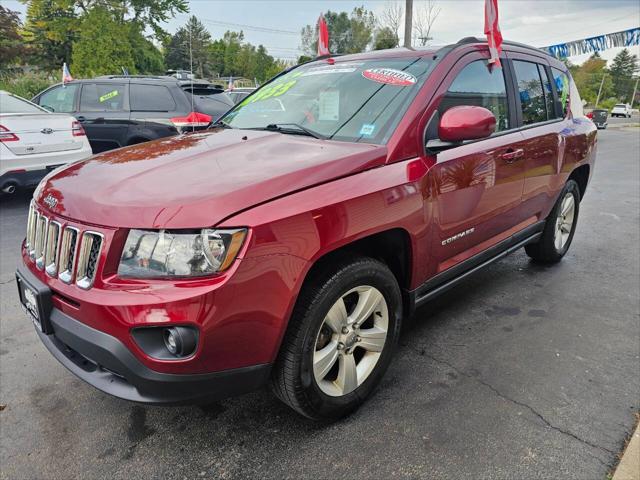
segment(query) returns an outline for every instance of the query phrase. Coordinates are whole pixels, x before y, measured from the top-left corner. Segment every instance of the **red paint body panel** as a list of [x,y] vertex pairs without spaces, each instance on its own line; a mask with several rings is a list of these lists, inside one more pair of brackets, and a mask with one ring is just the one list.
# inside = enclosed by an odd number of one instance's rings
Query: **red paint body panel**
[[[75,319],[121,340],[145,366],[162,373],[205,373],[273,362],[306,274],[320,257],[362,238],[392,229],[406,236],[410,250],[406,290],[414,290],[431,277],[488,248],[512,234],[547,216],[570,173],[582,165],[594,165],[596,148],[596,127],[586,118],[568,118],[529,128],[516,129],[431,155],[424,148],[424,132],[453,77],[471,60],[490,57],[486,45],[461,45],[437,63],[385,146],[331,141],[262,131],[216,130],[156,141],[98,155],[50,175],[34,194],[39,209],[62,223],[97,230],[105,239],[93,289],[83,290],[47,276],[22,251],[25,265],[54,292],[54,306]],[[231,269],[210,278],[187,280],[123,280],[115,274],[129,228],[199,228],[208,227],[249,227],[249,236]],[[201,334],[197,354],[185,360],[161,361],[145,355],[130,335],[133,327],[172,324],[196,326]],[[432,55],[403,50],[335,58],[336,64],[361,58]],[[470,228],[473,233],[445,246],[443,241]],[[534,56],[528,49],[504,45],[505,51]],[[50,194],[59,201],[51,211],[42,201]],[[539,54],[542,60],[561,68],[561,64]],[[514,159],[508,155],[521,149],[523,155]]]
[[200,228],[213,225],[235,212],[286,194],[384,163],[386,159],[386,148],[382,146],[318,140],[300,136],[288,135],[273,132],[219,129],[211,131],[167,138],[99,154],[86,161],[76,163],[47,178],[35,199],[39,202],[50,193],[59,201],[52,212],[84,223],[125,228]]

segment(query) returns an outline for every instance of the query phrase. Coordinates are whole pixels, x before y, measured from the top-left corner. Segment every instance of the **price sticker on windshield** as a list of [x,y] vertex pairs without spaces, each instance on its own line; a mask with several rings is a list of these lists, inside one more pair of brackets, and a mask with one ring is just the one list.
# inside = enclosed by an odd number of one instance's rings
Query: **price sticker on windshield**
[[399,70],[388,68],[373,68],[371,69],[367,69],[362,72],[363,77],[378,83],[396,86],[409,86],[414,85],[417,81],[416,77],[409,73]]

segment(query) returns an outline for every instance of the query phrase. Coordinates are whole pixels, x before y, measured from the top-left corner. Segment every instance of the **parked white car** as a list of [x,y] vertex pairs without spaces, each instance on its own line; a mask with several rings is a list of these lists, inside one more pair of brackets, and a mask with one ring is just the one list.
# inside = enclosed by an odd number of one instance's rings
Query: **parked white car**
[[627,118],[631,118],[632,114],[632,110],[630,105],[628,104],[616,104],[612,110],[611,112],[611,116],[613,117],[617,117],[619,116]]
[[18,188],[35,186],[50,171],[61,165],[87,158],[92,155],[92,150],[81,124],[73,117],[66,114],[52,113],[22,98],[0,89],[0,191],[11,194]]

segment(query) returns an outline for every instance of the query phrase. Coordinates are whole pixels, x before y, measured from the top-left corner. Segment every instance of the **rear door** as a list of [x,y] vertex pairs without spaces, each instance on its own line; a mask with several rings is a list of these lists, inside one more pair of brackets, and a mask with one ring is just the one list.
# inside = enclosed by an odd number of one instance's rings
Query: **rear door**
[[129,121],[128,82],[107,82],[103,83],[97,82],[83,83],[80,95],[79,111],[76,118],[81,122],[86,132],[94,153],[108,150],[126,145],[128,135]]
[[[514,73],[514,87],[517,92],[517,111],[518,119],[524,139],[524,159],[525,175],[523,191],[523,207],[527,214],[541,220],[547,216],[556,196],[562,187],[563,180],[559,174],[562,164],[562,154],[565,149],[566,138],[562,133],[563,129],[568,127],[563,110],[559,109],[556,83],[545,60],[539,57],[509,52],[508,55],[512,62]],[[560,86],[563,81],[559,78]]]
[[185,107],[178,104],[172,93],[172,88],[180,94],[177,88],[169,85],[157,85],[145,83],[130,83],[129,101],[131,112],[130,119],[129,140],[133,143],[174,135],[178,133],[170,118],[185,115]]
[[434,203],[433,215],[436,232],[432,248],[434,263],[431,273],[439,273],[508,236],[515,230],[525,228],[522,224],[526,219],[521,206],[524,166],[520,156],[524,147],[521,133],[516,130],[513,93],[509,88],[511,74],[508,68],[490,68],[483,54],[473,53],[462,58],[444,80],[447,89],[441,99],[438,109],[439,116],[454,106],[468,105],[485,107],[495,115],[497,122],[496,132],[489,138],[471,142],[445,150],[437,154],[437,162],[429,172]]

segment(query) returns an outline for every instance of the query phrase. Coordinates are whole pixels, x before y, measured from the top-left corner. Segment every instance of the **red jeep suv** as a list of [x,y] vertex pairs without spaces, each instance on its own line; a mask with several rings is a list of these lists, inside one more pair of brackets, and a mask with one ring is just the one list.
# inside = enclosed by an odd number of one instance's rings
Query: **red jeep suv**
[[307,417],[327,420],[344,416],[366,400],[389,366],[402,322],[419,305],[451,287],[475,271],[523,246],[535,262],[559,262],[570,246],[596,154],[596,126],[584,116],[578,92],[565,65],[536,48],[505,42],[501,69],[490,65],[486,42],[469,37],[453,45],[428,50],[398,49],[319,59],[290,69],[262,86],[206,130],[104,153],[52,172],[34,192],[17,280],[21,301],[45,346],[71,372],[104,392],[132,401],[155,403],[203,402],[253,390],[269,383],[280,399]]

